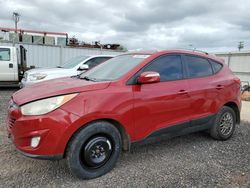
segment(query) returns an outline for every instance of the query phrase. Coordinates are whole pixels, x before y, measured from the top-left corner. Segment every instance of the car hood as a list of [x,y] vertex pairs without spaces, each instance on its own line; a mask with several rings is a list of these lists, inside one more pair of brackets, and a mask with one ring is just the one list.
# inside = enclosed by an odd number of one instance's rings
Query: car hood
[[36,100],[49,97],[71,93],[83,92],[90,91],[99,90],[107,88],[109,86],[110,82],[97,82],[87,81],[82,79],[67,77],[63,78],[50,80],[41,82],[30,86],[28,86],[14,93],[12,97],[15,102],[19,105],[20,105]]
[[54,75],[58,74],[63,75],[69,75],[76,72],[77,71],[73,69],[57,68],[36,68],[34,69],[28,70],[27,73],[28,75],[38,73],[44,73],[48,75]]

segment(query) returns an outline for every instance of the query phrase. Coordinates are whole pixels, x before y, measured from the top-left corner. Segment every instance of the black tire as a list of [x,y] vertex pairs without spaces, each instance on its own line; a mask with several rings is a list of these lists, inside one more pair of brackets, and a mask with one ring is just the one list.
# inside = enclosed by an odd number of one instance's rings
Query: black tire
[[82,179],[90,179],[98,177],[103,175],[112,170],[116,163],[118,159],[121,152],[121,136],[119,132],[115,126],[108,122],[104,121],[99,121],[88,124],[74,136],[69,143],[66,155],[68,166],[72,174]]
[[[236,115],[233,109],[229,107],[225,106],[223,106],[217,115],[213,126],[210,130],[210,134],[214,139],[221,140],[226,140],[230,138],[233,134],[236,126]],[[226,123],[222,124],[224,123],[222,122],[228,122]],[[225,120],[228,119],[228,121]],[[226,126],[227,125],[229,126]]]

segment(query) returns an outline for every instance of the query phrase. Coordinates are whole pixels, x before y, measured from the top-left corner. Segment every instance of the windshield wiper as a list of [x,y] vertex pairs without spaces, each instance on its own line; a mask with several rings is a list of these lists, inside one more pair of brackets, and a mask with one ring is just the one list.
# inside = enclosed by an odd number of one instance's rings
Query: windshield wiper
[[72,76],[70,77],[72,78],[80,78],[80,75],[74,75]]
[[61,66],[57,66],[57,68],[63,68]]
[[84,80],[96,82],[98,80],[95,78],[91,78],[87,76],[83,76],[85,77],[79,77],[82,79],[86,79]]

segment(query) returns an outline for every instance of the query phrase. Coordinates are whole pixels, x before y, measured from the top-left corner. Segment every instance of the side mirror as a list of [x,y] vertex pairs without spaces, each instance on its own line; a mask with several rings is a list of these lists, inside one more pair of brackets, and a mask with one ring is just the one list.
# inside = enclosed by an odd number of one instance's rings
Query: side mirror
[[144,72],[138,77],[137,82],[137,83],[141,84],[145,84],[154,83],[160,82],[160,74],[157,72]]
[[88,70],[89,68],[90,67],[86,64],[81,64],[83,65],[79,65],[81,66],[77,69],[80,71]]

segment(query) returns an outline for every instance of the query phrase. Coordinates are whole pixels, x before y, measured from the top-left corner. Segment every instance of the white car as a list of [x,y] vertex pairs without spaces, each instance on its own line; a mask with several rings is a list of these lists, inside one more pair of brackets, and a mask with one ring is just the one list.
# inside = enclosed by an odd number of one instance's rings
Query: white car
[[115,56],[111,55],[96,55],[94,56],[78,56],[69,60],[64,64],[55,68],[37,68],[29,70],[25,72],[22,81],[21,79],[20,87],[22,88],[32,84],[47,80],[63,77],[74,76],[86,71],[87,70]]

